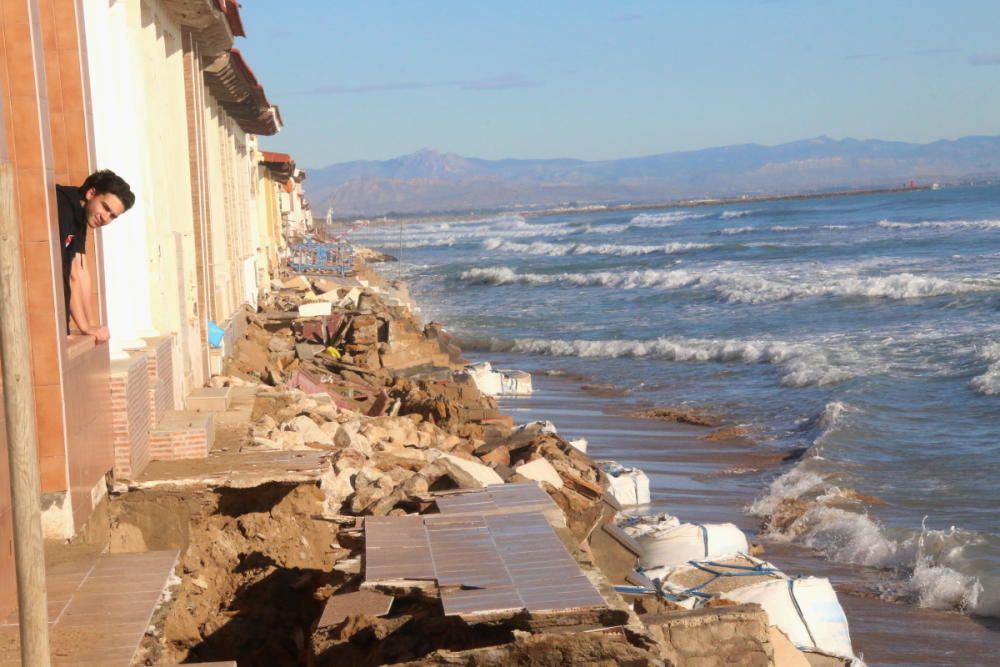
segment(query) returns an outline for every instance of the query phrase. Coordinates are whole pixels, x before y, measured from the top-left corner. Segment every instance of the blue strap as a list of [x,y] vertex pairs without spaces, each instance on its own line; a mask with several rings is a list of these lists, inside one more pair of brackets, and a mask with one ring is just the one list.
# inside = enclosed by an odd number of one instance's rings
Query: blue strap
[[707,528],[703,525],[699,523],[692,524],[701,529],[703,538],[704,556],[706,559],[709,555],[709,548],[708,533]]
[[788,590],[795,609],[799,616],[813,646],[819,648],[812,634],[811,630],[796,598],[794,591],[794,579],[788,579]]

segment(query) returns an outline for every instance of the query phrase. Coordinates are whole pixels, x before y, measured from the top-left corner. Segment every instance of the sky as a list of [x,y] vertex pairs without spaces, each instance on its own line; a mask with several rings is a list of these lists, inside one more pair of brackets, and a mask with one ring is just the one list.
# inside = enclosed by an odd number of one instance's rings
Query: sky
[[816,136],[925,142],[971,135],[1000,135],[1000,0],[864,0],[663,0],[652,2],[438,0],[242,0],[241,11],[247,35],[236,42],[286,123],[282,132],[261,142],[265,149],[289,152],[305,168],[353,160],[384,160],[427,148],[479,158],[571,158],[603,160],[742,143],[776,144]]

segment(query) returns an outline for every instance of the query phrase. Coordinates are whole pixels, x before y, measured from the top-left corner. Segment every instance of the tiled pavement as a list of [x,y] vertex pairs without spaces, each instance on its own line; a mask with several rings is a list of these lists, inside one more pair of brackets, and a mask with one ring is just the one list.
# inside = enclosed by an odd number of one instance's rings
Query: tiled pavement
[[[47,568],[48,608],[52,665],[75,666],[128,667],[147,628],[152,614],[172,572],[178,555],[178,551],[157,551],[144,553],[110,554],[82,558]],[[16,609],[0,626],[0,666],[19,665],[18,617]]]

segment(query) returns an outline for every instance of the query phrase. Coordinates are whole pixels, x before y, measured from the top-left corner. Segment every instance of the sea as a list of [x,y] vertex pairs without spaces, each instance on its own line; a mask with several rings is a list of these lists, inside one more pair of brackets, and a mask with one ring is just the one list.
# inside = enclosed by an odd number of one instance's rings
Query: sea
[[1000,187],[948,187],[930,190],[628,210],[486,215],[465,219],[373,225],[353,231],[353,240],[400,258],[383,272],[407,281],[425,320],[441,321],[468,353],[538,374],[562,375],[605,386],[637,405],[683,406],[712,413],[748,429],[758,450],[782,454],[783,461],[753,474],[754,494],[733,511],[760,527],[777,512],[796,510],[761,535],[805,548],[823,561],[878,573],[866,579],[873,595],[905,605],[951,612],[992,623],[1000,610]]

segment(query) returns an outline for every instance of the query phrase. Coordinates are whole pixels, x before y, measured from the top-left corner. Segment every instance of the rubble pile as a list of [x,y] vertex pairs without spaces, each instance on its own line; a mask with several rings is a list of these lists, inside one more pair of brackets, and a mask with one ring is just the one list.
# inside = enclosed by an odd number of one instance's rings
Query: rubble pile
[[[212,488],[190,496],[165,488],[125,494],[114,505],[112,541],[121,547],[158,545],[184,549],[175,603],[154,624],[147,654],[179,661],[237,659],[241,665],[506,665],[618,664],[637,665],[798,665],[807,659],[769,621],[760,605],[729,602],[724,596],[736,579],[716,586],[697,570],[646,576],[638,566],[651,533],[673,539],[676,518],[660,517],[636,522],[622,513],[622,506],[641,502],[637,471],[593,460],[544,421],[517,426],[499,410],[495,399],[480,392],[447,333],[437,323],[421,326],[404,286],[385,282],[360,262],[355,278],[290,279],[280,284],[249,322],[214,386],[240,386],[253,393],[253,411],[236,448],[241,452],[320,452],[318,482],[275,482],[252,488]],[[366,551],[371,523],[401,521],[430,525],[445,512],[443,498],[521,488],[527,483],[546,503],[540,511],[565,561],[598,592],[605,607],[563,606],[537,613],[526,607],[466,615],[445,612],[445,594],[456,590],[433,578],[369,578]],[[728,573],[770,565],[741,555],[719,561]],[[492,555],[518,550],[516,544],[491,543]],[[690,597],[692,585],[701,586],[712,599]],[[526,569],[556,567],[521,556],[529,559]],[[413,560],[404,553],[397,560],[405,566]],[[761,572],[761,583],[779,576]],[[503,510],[500,522],[515,520]]]

